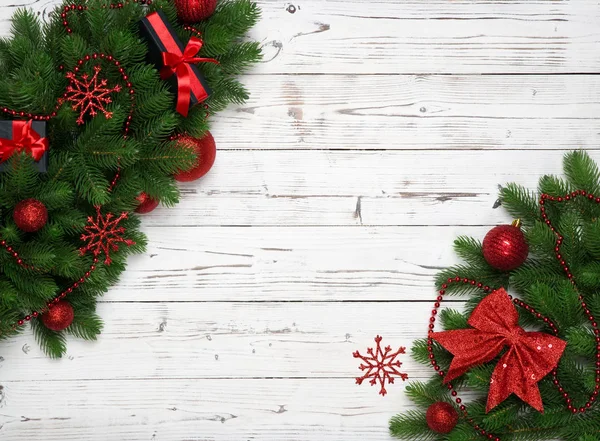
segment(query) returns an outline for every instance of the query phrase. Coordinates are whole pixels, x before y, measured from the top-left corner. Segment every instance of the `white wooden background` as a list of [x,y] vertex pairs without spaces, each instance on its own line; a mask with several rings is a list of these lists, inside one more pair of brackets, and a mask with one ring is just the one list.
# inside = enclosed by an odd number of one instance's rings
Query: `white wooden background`
[[[247,105],[227,111],[215,120],[213,131],[220,151],[212,173],[200,182],[183,186],[183,202],[175,209],[158,209],[143,220],[150,242],[147,254],[131,259],[128,271],[98,306],[106,327],[97,344],[70,340],[67,357],[57,362],[44,357],[29,333],[0,345],[0,436],[1,440],[296,441],[386,441],[389,417],[409,407],[401,382],[389,387],[389,395],[381,398],[374,387],[354,385],[358,364],[351,352],[366,349],[378,333],[392,346],[407,345],[423,335],[434,292],[432,278],[438,269],[455,262],[450,245],[458,233],[482,237],[490,227],[509,219],[501,210],[492,210],[498,184],[516,180],[534,188],[540,174],[559,172],[564,151],[571,148],[598,149],[600,98],[600,8],[596,0],[304,0],[260,0],[263,18],[253,35],[264,44],[265,62],[243,79],[253,94]],[[18,6],[30,6],[45,16],[56,0],[0,0],[0,34],[8,34],[8,19]],[[403,357],[412,379],[428,377],[430,372]]]

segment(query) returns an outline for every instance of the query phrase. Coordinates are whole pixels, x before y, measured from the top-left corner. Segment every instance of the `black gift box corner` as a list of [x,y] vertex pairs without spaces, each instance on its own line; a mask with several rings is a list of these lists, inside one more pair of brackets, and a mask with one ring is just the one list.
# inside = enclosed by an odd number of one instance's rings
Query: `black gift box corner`
[[[162,52],[165,52],[165,47],[150,23],[146,16],[140,20],[139,27],[140,35],[149,45],[149,50],[147,56],[147,61],[154,65],[159,71],[163,68]],[[184,42],[182,43],[165,14],[160,10],[155,11],[159,16],[178,46],[182,53],[185,48]],[[197,78],[209,97],[211,93],[211,90],[202,74],[196,65],[190,64],[192,71]],[[176,75],[172,75],[167,81],[171,89],[175,94],[175,98],[177,101],[177,95],[178,85]],[[198,99],[192,90],[189,109],[199,103]]]
[[[13,139],[13,126],[14,120],[0,120],[0,138],[7,139]],[[40,160],[33,163],[38,172],[46,173],[48,169],[49,161],[48,151],[46,151]],[[42,121],[32,121],[32,128],[40,137],[45,138],[46,136],[46,122]],[[8,163],[3,161],[0,165],[0,172],[5,172]]]

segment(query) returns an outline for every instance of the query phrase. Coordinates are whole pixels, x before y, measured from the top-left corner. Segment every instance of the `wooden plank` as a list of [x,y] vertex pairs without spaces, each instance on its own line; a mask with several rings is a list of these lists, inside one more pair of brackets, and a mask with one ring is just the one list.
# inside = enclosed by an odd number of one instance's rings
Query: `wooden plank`
[[328,228],[319,227],[211,228],[190,228],[162,227],[149,229],[149,243],[147,254],[130,258],[128,269],[123,275],[118,285],[112,287],[104,298],[109,301],[189,301],[193,302],[214,301],[276,301],[407,300],[432,299],[434,294],[433,277],[441,269],[457,262],[452,247],[453,240],[462,233],[482,239],[490,227],[404,227],[400,228],[368,227]]
[[[96,344],[70,338],[67,355],[59,362],[48,359],[38,348],[30,332],[4,342],[1,363],[2,381],[129,379],[271,378],[345,378],[352,389],[353,378],[360,376],[359,363],[351,354],[356,350],[364,351],[373,345],[374,336],[382,334],[385,343],[395,347],[410,346],[413,340],[425,336],[433,302],[405,302],[383,303],[376,302],[274,303],[171,303],[102,303],[98,311],[105,321],[105,329]],[[406,354],[402,359],[405,371],[414,378],[428,377],[430,373]],[[428,293],[423,293],[423,299],[431,297]],[[368,390],[373,395],[378,391]]]
[[[448,2],[443,0],[409,0],[405,1],[383,0],[365,6],[362,0],[342,1],[303,0],[300,4],[262,0],[263,21],[252,33],[265,46],[265,61],[257,71],[267,73],[492,73],[504,72],[535,73],[597,72],[600,67],[600,56],[597,49],[600,38],[596,24],[600,15],[595,0],[562,1],[542,0],[501,1],[492,3],[484,0],[468,0]],[[32,6],[44,17],[60,1],[34,1],[17,4],[3,0],[0,18],[0,28],[5,36],[9,28],[6,22],[17,6]]]
[[[143,217],[144,225],[149,227],[186,226],[342,226],[473,225],[494,225],[509,220],[505,211],[492,209],[498,196],[498,186],[514,181],[534,191],[540,177],[546,174],[562,174],[562,151],[471,151],[459,153],[455,151],[423,151],[418,154],[408,151],[219,151],[217,161],[211,173],[199,181],[182,185],[182,202],[173,209],[162,207]],[[600,154],[592,152],[593,157],[600,160]]]
[[499,76],[399,75],[249,75],[242,79],[251,92],[250,102],[240,108],[231,108],[216,117],[213,132],[221,149],[392,149],[405,150],[470,149],[474,150],[491,149],[545,149],[598,148],[600,128],[600,78],[596,75],[505,75]]
[[247,441],[256,439],[274,441],[355,441],[387,439],[387,426],[389,418],[398,412],[407,410],[412,407],[403,392],[403,385],[399,383],[389,386],[386,398],[379,396],[375,388],[367,385],[358,386],[350,379],[272,379],[268,380],[214,379],[209,380],[189,379],[126,380],[120,381],[28,381],[20,382],[2,381],[2,408],[0,416],[0,435],[3,441],[20,441],[24,439],[38,439],[42,432],[44,441],[171,440]]

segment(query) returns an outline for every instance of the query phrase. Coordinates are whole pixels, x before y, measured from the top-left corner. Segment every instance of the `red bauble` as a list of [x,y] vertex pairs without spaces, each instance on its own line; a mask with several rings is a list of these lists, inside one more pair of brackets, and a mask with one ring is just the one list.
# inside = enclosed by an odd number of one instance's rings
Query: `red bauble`
[[175,0],[174,2],[177,10],[177,14],[179,19],[186,23],[195,23],[210,17],[214,12],[217,4],[217,0]]
[[499,270],[508,271],[515,269],[524,263],[528,256],[529,248],[524,235],[520,229],[520,222],[516,221],[511,225],[503,225],[495,227],[487,233],[483,241],[483,255],[488,264]]
[[159,201],[150,197],[147,193],[143,192],[138,195],[136,199],[140,204],[135,208],[135,212],[142,214],[148,213],[152,211],[159,205]]
[[216,154],[216,146],[215,141],[211,133],[207,131],[204,137],[200,139],[187,136],[178,137],[178,142],[182,147],[189,148],[193,148],[197,156],[197,161],[193,168],[179,173],[174,176],[175,179],[180,182],[188,182],[193,181],[202,177],[209,171],[215,162]]
[[26,232],[34,232],[39,230],[46,225],[48,218],[48,213],[45,205],[41,202],[35,199],[27,199],[18,203],[15,207],[13,213],[13,219],[19,229]]
[[426,420],[430,429],[438,433],[446,434],[452,431],[458,422],[458,413],[452,405],[446,402],[437,402],[430,405],[426,413]]
[[74,311],[72,306],[66,301],[63,300],[55,304],[49,305],[49,310],[41,316],[42,321],[47,328],[56,331],[61,331],[70,326],[74,318]]

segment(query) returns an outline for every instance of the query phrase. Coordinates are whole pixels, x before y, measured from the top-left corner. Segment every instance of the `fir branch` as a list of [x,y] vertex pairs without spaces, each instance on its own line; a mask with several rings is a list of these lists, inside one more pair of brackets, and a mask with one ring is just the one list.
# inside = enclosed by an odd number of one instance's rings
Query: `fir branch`
[[390,434],[395,437],[405,441],[431,441],[436,440],[437,436],[435,432],[431,431],[427,425],[424,412],[415,410],[410,410],[405,413],[393,417],[390,422]]
[[39,318],[31,321],[31,323],[35,338],[42,349],[46,354],[52,358],[59,358],[66,353],[66,341],[65,334],[53,331],[45,327]]

